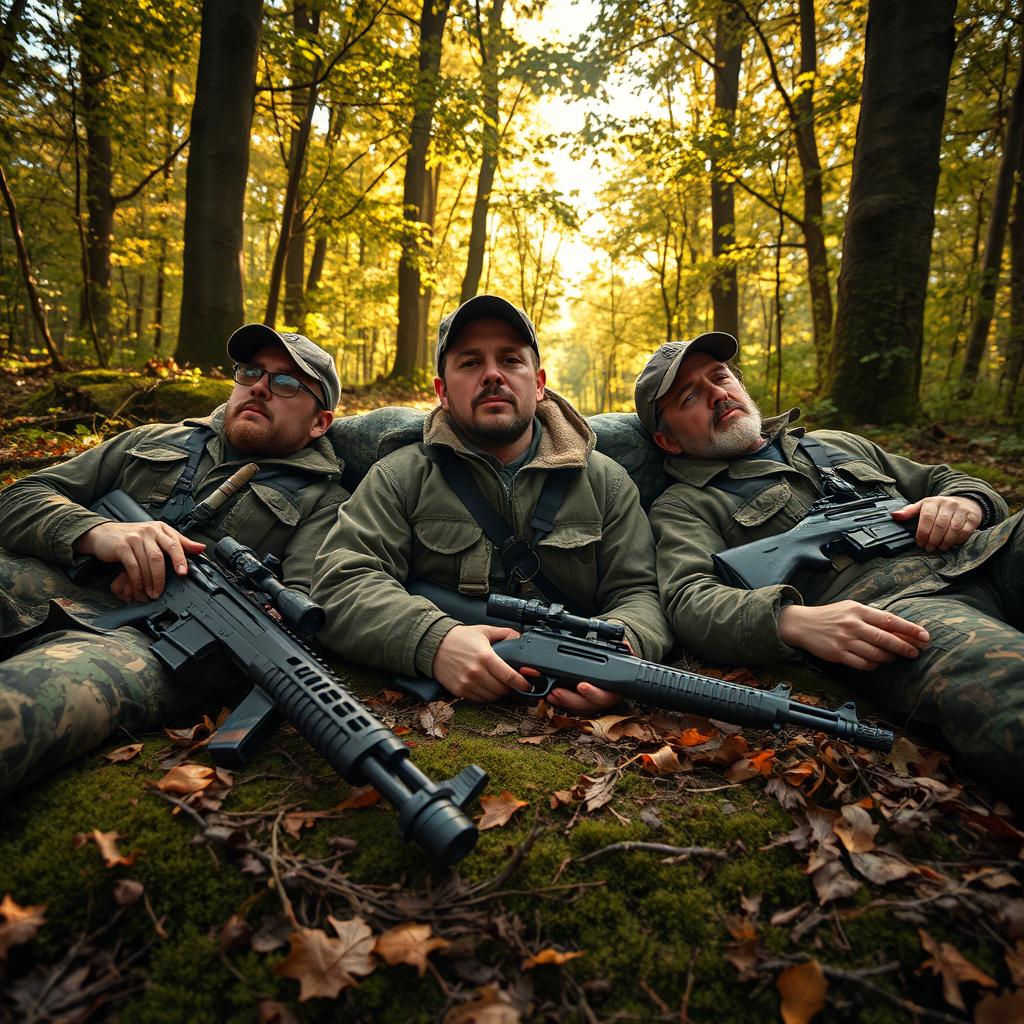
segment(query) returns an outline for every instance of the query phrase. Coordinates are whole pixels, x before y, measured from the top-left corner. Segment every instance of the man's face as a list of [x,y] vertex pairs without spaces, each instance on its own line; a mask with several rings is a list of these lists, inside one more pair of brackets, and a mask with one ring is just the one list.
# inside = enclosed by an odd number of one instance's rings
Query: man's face
[[239,452],[249,455],[282,456],[293,454],[326,431],[333,419],[333,412],[322,410],[310,395],[300,389],[292,398],[272,394],[269,384],[269,374],[286,373],[294,376],[318,395],[324,395],[320,383],[299,368],[285,348],[271,344],[259,350],[247,361],[267,372],[252,385],[236,384],[228,401],[225,416],[225,431],[230,444]]
[[482,318],[470,323],[447,345],[442,377],[435,378],[435,389],[440,402],[464,436],[477,446],[486,450],[504,449],[528,436],[538,402],[544,397],[545,372],[535,366],[533,349],[510,325],[500,319]]
[[727,458],[755,450],[762,445],[760,411],[729,367],[706,353],[696,353],[683,359],[672,386],[659,403],[659,431],[654,436],[656,443],[670,454],[682,454],[698,458]]

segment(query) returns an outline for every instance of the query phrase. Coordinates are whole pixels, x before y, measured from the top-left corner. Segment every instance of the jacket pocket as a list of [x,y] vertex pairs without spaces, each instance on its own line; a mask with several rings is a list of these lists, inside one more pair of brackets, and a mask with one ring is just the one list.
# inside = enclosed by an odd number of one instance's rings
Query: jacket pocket
[[187,454],[180,448],[155,443],[139,445],[126,453],[128,457],[121,484],[126,491],[144,496],[143,500],[151,504],[161,504],[167,500],[187,461]]
[[490,544],[485,541],[482,529],[475,523],[461,519],[429,517],[416,520],[412,525],[416,542],[413,556],[412,575],[421,576],[471,595],[482,596],[489,591]]
[[733,513],[733,519],[738,526],[748,528],[760,526],[788,505],[791,499],[792,493],[789,483],[783,479],[773,482],[759,491],[738,507]]
[[895,478],[887,474],[876,466],[866,461],[855,460],[848,462],[841,463],[837,468],[839,472],[853,478],[854,482],[877,485],[894,494],[898,493]]
[[598,588],[597,550],[603,535],[601,524],[596,522],[575,522],[556,527],[538,543],[537,548],[546,576],[567,595],[584,607],[595,607]]

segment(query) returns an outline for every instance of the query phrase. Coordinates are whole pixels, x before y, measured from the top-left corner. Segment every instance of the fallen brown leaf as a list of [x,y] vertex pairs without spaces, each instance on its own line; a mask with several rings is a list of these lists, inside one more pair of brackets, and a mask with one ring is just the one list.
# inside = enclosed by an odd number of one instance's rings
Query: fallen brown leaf
[[833,830],[850,853],[867,853],[874,849],[874,838],[880,826],[873,823],[867,810],[854,804],[849,804],[842,807],[840,816],[833,824]]
[[748,757],[737,759],[724,774],[727,779],[734,782],[745,781],[759,775],[768,777],[771,773],[775,751],[770,749],[756,752]]
[[0,962],[5,961],[10,948],[16,945],[21,945],[34,939],[39,929],[45,922],[44,912],[47,904],[19,906],[7,893],[0,903],[0,915],[3,919],[0,923]]
[[480,798],[480,803],[484,811],[477,826],[481,830],[504,826],[521,807],[527,806],[528,801],[519,800],[507,790],[503,790],[499,796],[484,796]]
[[782,971],[775,982],[782,997],[780,1012],[785,1024],[806,1024],[824,1008],[828,984],[820,964],[815,958],[805,963],[789,967]]
[[1024,989],[999,995],[991,994],[986,995],[975,1007],[973,1020],[974,1024],[1019,1024],[1024,1018]]
[[136,903],[144,894],[144,884],[134,879],[118,879],[113,886],[113,896],[116,903],[120,906],[126,906]]
[[453,702],[447,702],[438,700],[429,703],[419,714],[418,719],[419,723],[427,735],[434,738],[444,738],[447,734],[448,730],[445,723],[451,719],[454,714]]
[[74,836],[72,841],[74,848],[79,848],[89,841],[95,842],[107,868],[121,865],[130,866],[135,862],[138,854],[134,852],[125,856],[120,853],[117,847],[117,840],[121,837],[117,831],[103,832],[99,830],[94,830],[90,833],[79,833]]
[[680,762],[673,748],[666,744],[652,754],[644,753],[641,757],[641,762],[644,769],[653,774],[673,774],[684,770],[684,766]]
[[454,1007],[445,1014],[442,1024],[519,1024],[521,1017],[519,1010],[511,1003],[509,995],[492,984],[479,988],[477,997]]
[[144,745],[141,742],[120,747],[104,755],[105,759],[113,763],[122,763],[127,762],[135,758],[141,751]]
[[1020,987],[1024,986],[1024,941],[1018,941],[1013,949],[1007,950],[1005,954],[1005,959],[1010,972],[1011,979],[1014,985]]
[[529,970],[541,965],[555,965],[560,966],[571,960],[585,955],[584,951],[574,951],[562,952],[549,947],[524,960],[522,964],[522,970]]
[[336,810],[361,809],[374,805],[380,802],[382,798],[381,794],[372,786],[365,786],[354,789],[347,798],[337,805]]
[[934,974],[942,978],[944,998],[948,1004],[964,1011],[966,1009],[960,989],[961,984],[971,982],[990,988],[996,988],[998,983],[964,958],[962,954],[950,943],[939,943],[924,929],[918,928],[923,948],[932,955],[923,962],[919,970],[930,968]]
[[323,930],[300,928],[288,936],[291,947],[288,957],[275,968],[277,975],[292,978],[300,983],[300,1003],[312,998],[334,998],[343,990],[357,984],[357,977],[371,973],[375,967],[372,953],[374,941],[370,928],[359,917],[342,923],[329,915],[328,919],[339,938],[330,938]]
[[161,779],[149,784],[164,792],[185,795],[201,791],[210,785],[214,780],[214,769],[210,767],[196,764],[183,764],[173,768]]
[[398,925],[383,933],[376,941],[373,951],[391,965],[403,963],[416,967],[419,975],[423,976],[427,966],[427,957],[434,949],[443,949],[451,944],[441,937],[432,937],[431,925],[408,922]]

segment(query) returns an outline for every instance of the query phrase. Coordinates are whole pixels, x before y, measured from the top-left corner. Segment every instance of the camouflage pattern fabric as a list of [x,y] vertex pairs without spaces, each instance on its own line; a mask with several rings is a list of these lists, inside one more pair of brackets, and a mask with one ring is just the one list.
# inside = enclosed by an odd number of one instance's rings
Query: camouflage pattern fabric
[[[100,633],[89,630],[88,619],[120,604],[113,595],[73,585],[62,572],[35,559],[0,553],[0,632],[4,637],[6,660],[0,662],[0,797],[92,749],[122,727],[128,734],[154,729],[200,702],[207,703],[225,695],[233,677],[227,672],[225,694],[200,693],[175,681],[150,650],[150,639],[130,626]],[[50,628],[61,621],[70,628]],[[48,603],[56,593],[62,597]]]
[[1024,609],[1024,529],[1019,523],[1011,540],[990,562],[943,592],[905,598],[887,605],[887,610],[926,627],[932,640],[916,659],[899,659],[869,673],[847,672],[845,676],[850,685],[900,717],[907,728],[923,722],[937,728],[974,774],[985,780],[1020,807],[1024,806],[1024,778],[1020,766],[1024,751]]

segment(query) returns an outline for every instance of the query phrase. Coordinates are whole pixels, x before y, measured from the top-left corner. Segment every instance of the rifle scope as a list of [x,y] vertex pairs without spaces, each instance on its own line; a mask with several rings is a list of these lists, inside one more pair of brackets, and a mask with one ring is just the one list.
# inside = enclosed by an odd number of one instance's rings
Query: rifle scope
[[303,636],[312,637],[325,625],[326,617],[323,609],[302,592],[285,587],[274,575],[272,571],[260,561],[252,549],[239,543],[231,537],[225,536],[216,544],[215,553],[220,562],[266,594],[274,608],[280,613],[285,622]]
[[534,625],[546,626],[553,629],[566,631],[581,638],[590,637],[610,643],[623,643],[626,628],[622,625],[595,618],[589,619],[566,612],[563,606],[558,604],[546,605],[536,599],[527,600],[493,593],[488,595],[487,610],[489,615],[510,621],[524,628]]

